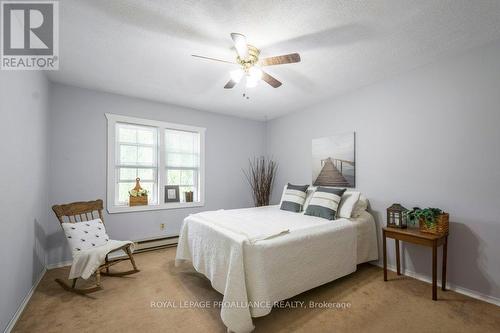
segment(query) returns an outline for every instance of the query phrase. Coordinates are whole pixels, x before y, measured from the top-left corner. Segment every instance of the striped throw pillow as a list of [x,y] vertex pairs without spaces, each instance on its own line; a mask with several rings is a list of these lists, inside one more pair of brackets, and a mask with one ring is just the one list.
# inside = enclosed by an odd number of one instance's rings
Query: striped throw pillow
[[346,189],[338,189],[322,187],[318,187],[314,193],[307,207],[305,214],[306,215],[314,216],[324,218],[330,220],[335,220],[337,217],[338,206],[339,206],[342,196]]
[[309,185],[293,185],[288,183],[284,193],[280,208],[281,210],[285,210],[295,212],[300,212],[304,204],[306,197],[306,192]]

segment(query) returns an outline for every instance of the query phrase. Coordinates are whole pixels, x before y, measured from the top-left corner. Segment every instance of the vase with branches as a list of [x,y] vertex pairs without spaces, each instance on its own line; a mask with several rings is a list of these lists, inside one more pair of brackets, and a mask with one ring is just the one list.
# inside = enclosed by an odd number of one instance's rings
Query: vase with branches
[[251,187],[254,203],[256,207],[269,205],[270,198],[277,171],[277,164],[273,159],[262,156],[249,159],[249,165],[247,169],[243,169],[243,172],[247,180]]

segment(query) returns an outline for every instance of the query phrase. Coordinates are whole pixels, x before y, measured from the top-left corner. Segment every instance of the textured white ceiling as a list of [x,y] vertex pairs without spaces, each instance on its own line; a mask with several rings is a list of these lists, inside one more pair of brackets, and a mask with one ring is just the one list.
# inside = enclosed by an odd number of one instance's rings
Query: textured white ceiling
[[[109,92],[171,103],[203,110],[257,119],[274,118],[399,73],[425,64],[440,57],[460,52],[500,38],[500,0],[454,0],[278,1],[273,0],[233,1],[207,0],[201,1],[65,0],[60,2],[60,71],[49,72],[49,78],[53,81]],[[302,63],[267,67],[268,72],[284,83],[276,90],[262,82],[254,89],[247,89],[250,99],[243,99],[244,83],[231,90],[223,89],[233,65],[192,58],[193,53],[230,60],[235,57],[230,36],[230,32],[240,32],[246,35],[250,43],[260,48],[262,57],[294,52],[300,52]]]

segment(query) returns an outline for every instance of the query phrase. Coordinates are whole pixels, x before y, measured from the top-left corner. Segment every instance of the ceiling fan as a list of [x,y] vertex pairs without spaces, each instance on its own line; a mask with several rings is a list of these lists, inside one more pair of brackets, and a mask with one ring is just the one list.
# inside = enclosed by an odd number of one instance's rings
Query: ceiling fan
[[295,53],[259,59],[260,50],[253,46],[248,44],[245,35],[238,33],[231,33],[231,37],[234,43],[237,54],[235,62],[229,61],[198,55],[191,55],[194,57],[210,60],[234,64],[238,64],[241,68],[231,71],[230,72],[230,79],[223,88],[230,89],[240,82],[244,76],[246,79],[246,87],[251,88],[256,86],[260,80],[263,80],[274,88],[277,88],[283,84],[280,81],[262,70],[261,67],[275,65],[300,62],[300,55]]

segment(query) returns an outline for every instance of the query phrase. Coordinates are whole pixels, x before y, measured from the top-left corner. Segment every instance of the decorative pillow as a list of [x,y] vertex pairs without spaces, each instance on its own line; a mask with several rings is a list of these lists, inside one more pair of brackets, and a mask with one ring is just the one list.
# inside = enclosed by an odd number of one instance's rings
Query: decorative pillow
[[359,199],[356,203],[354,207],[352,212],[351,217],[356,218],[360,216],[362,212],[366,211],[368,207],[368,201],[366,197],[362,194],[361,193]]
[[283,188],[282,195],[280,201],[280,207],[281,205],[284,200],[285,194],[286,194],[286,190],[288,185],[286,183]]
[[300,212],[304,204],[306,197],[306,192],[309,185],[293,185],[289,183],[284,191],[283,198],[281,204],[280,209],[295,212]]
[[351,218],[353,210],[360,197],[360,192],[356,191],[346,191],[342,196],[341,201],[338,208],[338,213],[337,215],[341,218]]
[[327,219],[332,220],[336,219],[337,215],[338,207],[342,196],[346,189],[339,189],[323,187],[318,187],[314,193],[309,204],[305,213],[305,215],[315,216],[320,217]]
[[305,202],[303,208],[304,214],[310,202],[317,187],[313,186],[309,186],[306,193],[306,197]]
[[87,249],[103,245],[110,240],[106,232],[103,222],[99,219],[93,219],[95,220],[85,221],[74,223],[62,223],[63,230],[74,254]]

